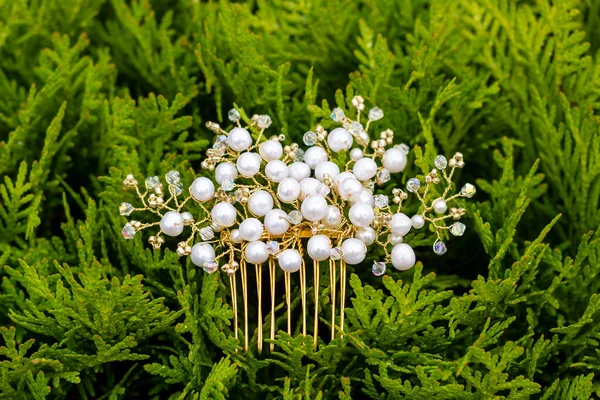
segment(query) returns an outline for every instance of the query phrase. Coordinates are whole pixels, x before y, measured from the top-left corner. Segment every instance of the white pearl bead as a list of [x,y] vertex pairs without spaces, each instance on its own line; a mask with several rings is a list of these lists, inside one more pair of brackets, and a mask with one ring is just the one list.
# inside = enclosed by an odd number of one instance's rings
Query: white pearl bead
[[271,181],[277,183],[288,177],[289,172],[287,165],[283,162],[279,160],[273,160],[268,162],[265,168],[265,173],[267,177]]
[[342,172],[334,179],[334,187],[337,188],[338,188],[340,183],[347,178],[352,178],[356,179],[354,175],[350,172],[346,171]]
[[313,195],[315,196],[310,196],[304,199],[301,206],[301,211],[304,217],[308,220],[314,222],[321,220],[325,215],[327,211],[327,202],[324,196],[320,195]]
[[300,192],[300,185],[295,179],[291,178],[285,178],[278,184],[277,195],[280,200],[286,203],[290,203],[298,199]]
[[287,249],[279,254],[278,259],[278,263],[280,267],[283,271],[291,273],[296,272],[299,270],[302,264],[302,258],[298,251],[294,249]]
[[342,221],[342,217],[340,209],[336,206],[332,205],[328,205],[326,213],[322,221],[325,226],[329,228],[335,228],[339,226]]
[[361,263],[365,259],[366,253],[366,246],[361,240],[353,238],[348,238],[342,243],[343,259],[347,264],[354,265]]
[[343,150],[348,151],[351,147],[353,143],[353,138],[349,131],[343,128],[336,128],[329,133],[327,138],[327,142],[329,147],[332,151],[336,153]]
[[367,181],[373,178],[377,172],[377,164],[373,159],[369,158],[361,158],[360,160],[356,161],[353,167],[353,173],[358,180],[363,181]]
[[236,127],[231,130],[228,135],[227,139],[227,143],[232,150],[239,152],[246,150],[252,145],[253,141],[250,134],[247,129]]
[[243,237],[242,239],[240,231],[239,229],[235,229],[231,231],[231,239],[233,243],[238,244],[242,242],[243,241]]
[[213,261],[215,258],[215,251],[211,244],[205,243],[197,243],[192,246],[190,257],[193,264],[199,267],[204,267],[204,264],[209,261]]
[[369,205],[374,208],[375,203],[373,194],[372,193],[369,189],[363,189],[360,194],[357,201],[355,202],[361,202]]
[[258,241],[254,241],[247,244],[244,250],[244,255],[248,263],[253,264],[262,264],[268,259],[269,255],[267,246],[264,242]]
[[388,240],[390,244],[395,245],[403,242],[403,236],[397,235],[392,233],[392,234],[389,235]]
[[393,266],[398,270],[404,271],[409,269],[414,266],[416,261],[416,257],[412,247],[404,243],[395,245],[392,251],[391,257]]
[[405,167],[407,163],[407,159],[406,155],[402,149],[398,148],[391,148],[386,151],[383,158],[383,167],[392,173],[401,172]]
[[215,187],[212,181],[205,177],[199,177],[193,181],[190,189],[190,193],[195,200],[200,201],[207,201],[211,199],[214,195],[215,191]]
[[354,237],[362,241],[367,246],[369,246],[375,242],[376,238],[376,233],[374,229],[370,227],[365,227],[361,230],[356,232]]
[[390,224],[391,231],[395,234],[401,236],[405,236],[410,230],[412,226],[411,218],[402,213],[395,213],[392,217]]
[[248,206],[249,209],[253,215],[261,217],[265,215],[273,209],[274,202],[273,198],[271,194],[264,190],[258,190],[249,197]]
[[356,178],[352,177],[348,177],[341,182],[338,187],[338,192],[341,198],[345,200],[350,200],[354,201],[358,200],[363,190],[363,186],[361,184]]
[[315,169],[318,164],[322,162],[327,161],[328,157],[326,151],[322,147],[318,146],[314,146],[309,148],[305,151],[304,158],[304,162],[309,165],[310,169]]
[[171,236],[177,236],[181,234],[184,228],[184,220],[182,216],[179,212],[175,211],[167,211],[164,215],[160,222],[160,228],[162,232],[166,235]]
[[308,178],[303,179],[300,183],[301,194],[300,198],[303,199],[309,196],[313,196],[318,194],[317,190],[320,184],[321,184],[317,179],[308,177],[310,178]]
[[417,229],[421,229],[424,226],[425,222],[424,217],[420,215],[416,214],[418,215],[413,215],[411,218],[411,220],[413,228]]
[[264,227],[271,235],[276,236],[280,236],[284,234],[289,229],[290,225],[287,214],[283,211],[279,209],[273,209],[266,214],[264,220]]
[[280,142],[276,140],[270,140],[263,142],[259,147],[259,152],[261,156],[264,160],[268,162],[274,160],[279,160],[283,153],[283,148]]
[[242,176],[247,177],[251,177],[255,175],[259,172],[261,165],[262,160],[260,156],[253,152],[246,152],[241,154],[238,158],[237,163],[237,169]]
[[372,222],[374,218],[374,211],[372,207],[364,203],[358,202],[351,207],[349,211],[349,218],[352,223],[357,226],[361,227],[365,227],[369,226]]
[[359,148],[355,148],[350,151],[350,158],[354,161],[356,161],[364,157],[363,151]]
[[322,261],[328,259],[330,256],[332,246],[330,240],[327,236],[323,235],[315,235],[309,239],[307,246],[307,251],[310,258],[317,261]]
[[447,209],[447,205],[444,199],[439,198],[441,199],[436,199],[433,204],[433,208],[434,210],[437,214],[441,214],[445,213]]
[[289,177],[294,179],[299,182],[311,176],[311,170],[307,163],[301,162],[293,162],[288,168],[289,173]]
[[211,212],[211,217],[214,222],[219,225],[223,227],[228,227],[233,226],[236,220],[237,212],[233,205],[229,203],[225,202],[221,202],[216,204],[213,208]]
[[332,179],[338,176],[340,172],[339,167],[334,163],[330,161],[326,161],[318,164],[315,170],[315,176],[319,181],[323,182],[326,174]]
[[246,218],[239,226],[239,231],[242,238],[247,241],[256,241],[260,239],[262,235],[264,230],[263,225],[258,219],[254,218]]
[[235,180],[238,176],[238,172],[236,166],[229,162],[224,162],[219,164],[218,164],[215,170],[215,179],[219,185],[226,179],[231,179]]

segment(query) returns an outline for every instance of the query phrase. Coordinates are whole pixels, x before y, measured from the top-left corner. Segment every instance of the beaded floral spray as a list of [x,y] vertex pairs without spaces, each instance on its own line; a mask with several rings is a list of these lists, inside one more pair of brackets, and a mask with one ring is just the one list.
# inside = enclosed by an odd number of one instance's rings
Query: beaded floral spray
[[[433,251],[442,256],[447,250],[443,239],[445,229],[458,237],[464,233],[465,225],[458,221],[465,213],[465,208],[447,208],[458,197],[471,198],[475,193],[475,186],[466,183],[458,193],[452,194],[455,169],[464,167],[463,156],[458,152],[449,160],[440,154],[435,160],[435,167],[425,178],[424,184],[416,178],[409,179],[405,188],[420,201],[419,213],[410,217],[400,211],[409,194],[398,188],[393,189],[393,206],[386,194],[375,194],[377,187],[391,180],[391,174],[403,171],[407,163],[408,146],[404,145],[393,146],[393,132],[389,129],[379,133],[379,139],[371,138],[369,125],[383,117],[382,109],[371,108],[366,125],[360,123],[365,101],[359,95],[351,101],[357,111],[356,120],[349,119],[339,107],[333,110],[331,118],[342,126],[328,132],[321,126],[304,134],[303,141],[308,148],[304,151],[296,144],[282,146],[283,136],[274,136],[267,140],[262,136],[272,122],[268,115],[253,115],[249,127],[241,127],[239,111],[232,109],[228,117],[236,126],[228,132],[215,123],[207,122],[207,127],[216,133],[216,140],[202,164],[203,169],[214,171],[213,179],[198,177],[190,185],[184,198],[185,188],[177,171],[166,173],[167,191],[157,176],[147,177],[143,194],[134,176],[126,176],[124,187],[136,191],[142,206],[137,208],[128,203],[120,204],[120,215],[128,216],[133,212],[151,212],[160,220],[151,224],[130,220],[122,230],[123,238],[130,239],[142,229],[159,226],[160,230],[147,239],[154,249],[159,249],[164,242],[163,235],[177,237],[186,232],[187,238],[178,243],[177,252],[180,256],[190,256],[192,263],[211,274],[219,270],[228,275],[234,316],[234,335],[238,339],[238,279],[242,292],[244,349],[248,351],[248,264],[253,265],[257,292],[257,344],[260,352],[263,345],[262,285],[264,264],[269,276],[270,312],[270,339],[275,339],[276,265],[283,270],[287,316],[287,332],[292,335],[291,280],[298,274],[301,296],[301,333],[307,335],[307,271],[312,263],[314,320],[312,326],[315,349],[318,341],[319,316],[320,266],[328,264],[331,301],[331,339],[335,338],[337,327],[343,335],[346,279],[346,264],[355,265],[362,263],[370,245],[384,249],[385,259],[373,263],[372,270],[376,276],[384,275],[388,263],[398,270],[408,270],[415,265],[415,252],[403,239],[411,229],[421,229],[428,222],[436,236]],[[185,210],[190,202],[196,202],[204,212],[200,218]],[[440,196],[428,202],[431,186],[445,184]],[[335,153],[348,152],[350,160],[344,166],[336,163]],[[340,286],[340,314],[336,314],[338,277]],[[248,129],[258,132],[254,141]]]

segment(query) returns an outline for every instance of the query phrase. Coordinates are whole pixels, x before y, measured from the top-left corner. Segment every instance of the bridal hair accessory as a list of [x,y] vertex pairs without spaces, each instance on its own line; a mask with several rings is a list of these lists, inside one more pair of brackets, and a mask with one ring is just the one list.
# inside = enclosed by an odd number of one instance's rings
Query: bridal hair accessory
[[[228,132],[212,121],[205,125],[217,135],[214,144],[201,164],[203,169],[211,171],[211,177],[197,177],[186,190],[177,170],[165,174],[166,187],[157,176],[148,177],[142,186],[131,174],[123,181],[124,187],[135,191],[142,205],[137,207],[125,202],[119,206],[120,215],[126,216],[141,212],[155,217],[154,222],[129,221],[121,231],[124,239],[131,239],[142,229],[153,228],[157,232],[147,239],[154,249],[159,249],[167,237],[187,236],[177,244],[177,255],[190,257],[192,263],[211,274],[219,270],[228,275],[234,319],[234,335],[238,340],[238,279],[241,285],[245,351],[249,349],[248,306],[249,297],[248,270],[253,265],[257,299],[257,345],[259,353],[263,346],[263,264],[269,277],[271,352],[275,335],[276,281],[283,274],[287,312],[287,333],[292,335],[292,276],[299,275],[301,309],[301,334],[308,335],[307,270],[312,266],[314,320],[312,324],[314,347],[318,345],[320,283],[322,279],[328,286],[331,298],[330,338],[335,339],[337,327],[343,335],[346,288],[346,266],[363,263],[369,247],[376,247],[385,256],[372,264],[373,275],[382,276],[389,264],[401,271],[412,268],[416,262],[414,250],[404,239],[411,229],[420,230],[428,223],[435,236],[433,251],[441,256],[448,251],[444,239],[449,235],[462,236],[466,226],[459,221],[466,211],[454,202],[459,198],[471,198],[477,190],[468,182],[456,193],[452,180],[456,169],[464,168],[463,154],[457,153],[449,160],[441,154],[435,157],[434,167],[422,181],[414,177],[407,181],[405,191],[397,187],[392,189],[392,202],[386,194],[376,194],[376,188],[390,183],[391,175],[405,170],[409,148],[405,144],[393,146],[393,132],[388,128],[375,137],[368,127],[383,117],[383,111],[376,107],[369,110],[365,126],[360,119],[365,107],[362,96],[351,99],[357,114],[354,121],[339,108],[332,110],[331,119],[342,126],[328,132],[320,125],[304,134],[305,151],[296,143],[284,146],[285,135],[264,138],[264,132],[272,123],[269,115],[253,115],[248,127],[242,127],[240,111],[229,110],[228,118],[235,126]],[[410,194],[420,200],[419,212],[410,217],[401,211]],[[322,264],[329,266],[329,280],[321,275]],[[340,286],[340,309],[338,318],[336,310],[338,282]]]

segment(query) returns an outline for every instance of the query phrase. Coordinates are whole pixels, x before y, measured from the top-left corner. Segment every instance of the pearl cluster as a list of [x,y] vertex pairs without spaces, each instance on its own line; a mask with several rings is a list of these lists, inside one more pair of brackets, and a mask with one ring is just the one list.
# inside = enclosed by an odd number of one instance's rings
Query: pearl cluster
[[[221,260],[221,270],[229,274],[235,273],[240,257],[250,264],[261,264],[272,258],[276,259],[280,268],[288,273],[300,270],[304,256],[302,240],[309,258],[316,261],[341,260],[350,265],[363,263],[370,245],[384,249],[386,259],[373,263],[373,274],[383,275],[389,262],[398,270],[407,270],[414,266],[416,259],[413,249],[404,239],[412,229],[422,229],[428,222],[437,237],[432,249],[439,255],[446,253],[446,245],[442,240],[446,230],[458,237],[464,233],[465,227],[459,220],[465,213],[464,207],[449,207],[449,203],[460,197],[469,198],[475,194],[475,187],[467,183],[457,194],[449,195],[453,187],[452,178],[456,169],[464,166],[463,154],[457,153],[449,160],[440,155],[434,160],[435,167],[422,181],[415,177],[407,180],[406,191],[394,187],[392,202],[386,194],[377,194],[377,188],[391,181],[391,174],[402,172],[407,165],[408,145],[393,145],[394,133],[388,129],[376,135],[369,133],[370,125],[384,116],[380,108],[371,108],[365,126],[361,122],[361,112],[365,109],[363,97],[357,96],[351,101],[357,112],[356,120],[350,119],[339,107],[332,110],[331,119],[340,125],[328,132],[320,125],[303,135],[304,150],[297,144],[283,145],[284,135],[265,138],[264,133],[271,123],[269,115],[254,115],[247,127],[242,127],[240,113],[234,109],[229,112],[229,119],[235,126],[227,131],[211,121],[206,126],[216,134],[215,143],[201,164],[203,169],[211,171],[211,178],[200,176],[190,183],[187,198],[178,172],[172,171],[166,174],[167,191],[156,176],[146,178],[144,193],[133,176],[126,176],[124,187],[136,191],[144,207],[135,208],[129,203],[120,204],[120,213],[126,217],[134,211],[149,211],[160,217],[156,223],[127,222],[121,234],[129,240],[141,229],[159,225],[159,233],[149,238],[149,243],[157,250],[164,242],[163,236],[177,237],[189,230],[189,236],[178,244],[177,253],[181,256],[189,256],[192,262],[209,273],[217,271]],[[403,202],[412,192],[420,202],[419,212],[410,217],[401,211]],[[201,217],[184,210],[190,201],[196,203],[203,212]],[[348,153],[349,161],[341,162],[340,152]],[[440,190],[434,187],[442,182],[446,186]],[[454,219],[454,224],[446,225],[447,219]]]

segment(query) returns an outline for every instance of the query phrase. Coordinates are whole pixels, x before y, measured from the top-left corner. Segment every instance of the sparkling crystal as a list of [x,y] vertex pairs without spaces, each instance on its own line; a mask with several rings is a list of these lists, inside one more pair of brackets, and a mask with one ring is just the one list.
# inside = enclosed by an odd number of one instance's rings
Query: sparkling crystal
[[387,182],[391,179],[390,173],[387,169],[383,168],[377,172],[376,178],[378,184],[383,184]]
[[206,227],[201,228],[199,232],[202,240],[205,241],[211,240],[215,238],[215,234],[213,230],[210,226],[206,226]]
[[439,169],[444,169],[447,167],[448,163],[448,162],[445,156],[441,155],[439,155],[435,158],[434,163],[434,165]]
[[206,273],[211,274],[218,270],[218,263],[214,260],[210,260],[205,262],[202,268]]
[[334,108],[332,111],[331,115],[331,119],[336,122],[340,122],[344,119],[345,115],[343,111],[339,108]]
[[303,135],[303,140],[304,144],[308,146],[312,146],[317,143],[317,135],[315,132],[309,131]]
[[434,244],[433,247],[434,252],[439,255],[443,255],[447,252],[447,248],[445,243],[442,241],[438,239]]
[[121,233],[124,239],[133,239],[134,236],[136,232],[135,228],[130,224],[128,222],[123,228]]
[[450,228],[450,232],[455,236],[462,236],[464,233],[466,229],[466,226],[462,223],[457,221],[452,224]]
[[175,185],[169,185],[169,191],[172,195],[177,196],[181,195],[183,192],[184,188],[182,183],[179,183]]
[[388,196],[384,195],[376,195],[374,199],[375,203],[375,206],[379,208],[384,208],[388,206],[389,204],[389,200]]
[[368,133],[364,131],[362,131],[358,134],[357,141],[360,145],[364,146],[368,144],[370,140],[370,137]]
[[421,185],[420,181],[416,178],[412,178],[408,180],[406,186],[408,191],[413,193],[418,191],[419,190]]
[[267,250],[269,254],[274,255],[278,253],[279,253],[279,249],[280,247],[279,242],[275,241],[270,241],[268,242],[267,243]]
[[409,146],[403,143],[397,146],[398,147],[402,150],[403,150],[405,154],[408,154],[410,150]]
[[289,220],[293,225],[297,225],[301,223],[303,218],[302,214],[301,212],[297,210],[293,210],[288,214]]
[[369,181],[363,183],[363,187],[370,190],[372,192],[373,192],[375,188],[375,184],[373,180],[369,180]]
[[384,115],[383,110],[377,107],[375,107],[369,110],[368,116],[370,120],[375,121],[380,120]]
[[228,136],[222,135],[218,135],[215,142],[213,145],[213,149],[217,150],[226,149],[227,145],[226,143],[227,137]]
[[372,271],[373,275],[378,276],[382,276],[386,271],[386,264],[383,262],[374,262],[372,266]]
[[295,151],[295,156],[294,160],[300,162],[302,162],[304,159],[305,151],[299,148]]
[[235,186],[235,181],[234,183],[233,179],[227,178],[222,181],[222,183],[221,187],[226,191],[231,191],[233,190]]
[[343,254],[343,250],[339,247],[334,247],[336,248],[332,248],[330,254],[330,258],[334,260],[339,260],[342,258]]
[[244,196],[244,191],[241,189],[237,189],[234,194],[235,199],[237,202],[241,202],[241,201]]
[[317,187],[317,193],[321,195],[326,196],[330,193],[330,190],[328,186],[324,184],[319,184]]
[[235,122],[239,121],[241,116],[240,115],[239,111],[237,109],[233,108],[234,109],[229,110],[228,114],[228,118],[230,121]]
[[125,216],[129,216],[134,209],[132,205],[131,204],[126,202],[122,202],[119,207],[119,211],[120,215]]
[[356,121],[355,121],[351,123],[348,129],[348,130],[352,135],[356,136],[360,135],[361,132],[364,132],[364,129],[362,124]]
[[476,192],[476,187],[473,185],[469,183],[466,183],[461,189],[460,194],[463,198],[464,197],[470,198],[474,196]]
[[181,215],[185,222],[193,221],[193,215],[189,212],[182,212]]
[[180,181],[180,176],[178,172],[173,170],[171,171],[169,171],[165,176],[165,178],[168,184],[173,185],[175,185],[179,183]]
[[262,129],[267,129],[272,124],[272,120],[270,116],[268,115],[259,115],[256,120],[257,126]]
[[146,189],[150,191],[150,190],[154,190],[160,183],[159,178],[156,176],[153,176],[146,178],[145,183]]

